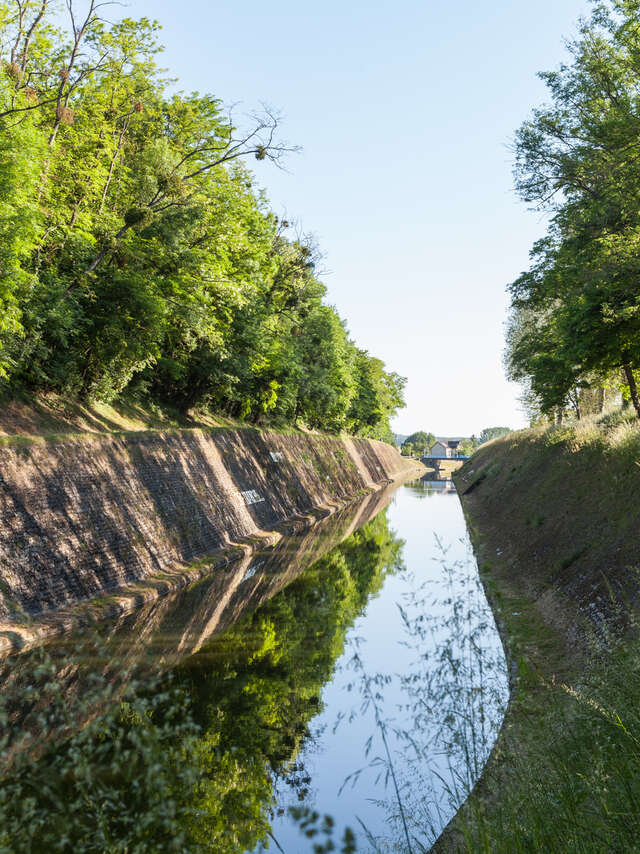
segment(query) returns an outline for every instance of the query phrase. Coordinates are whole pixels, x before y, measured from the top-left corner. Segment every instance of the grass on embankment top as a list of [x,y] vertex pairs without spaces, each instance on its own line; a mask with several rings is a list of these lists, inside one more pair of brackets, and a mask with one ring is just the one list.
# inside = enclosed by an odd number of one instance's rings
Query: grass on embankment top
[[188,429],[219,430],[227,428],[252,430],[273,429],[280,433],[297,434],[314,432],[323,435],[334,435],[309,430],[302,425],[270,425],[264,427],[227,416],[201,411],[191,411],[185,414],[169,407],[161,407],[136,400],[118,400],[112,404],[90,403],[70,397],[51,393],[0,399],[0,447],[75,440],[82,441],[103,435],[128,435],[146,432],[161,432]]
[[[146,432],[161,432],[190,429],[199,429],[212,432],[227,429],[262,431],[274,431],[281,434],[296,435],[312,434],[337,439],[337,434],[309,428],[301,422],[295,425],[276,423],[257,424],[217,413],[191,410],[186,414],[170,407],[162,407],[133,399],[120,399],[111,404],[85,402],[75,398],[51,393],[0,399],[0,447],[11,446],[88,440],[103,435],[129,435]],[[341,438],[358,438],[342,432]]]
[[9,399],[0,399],[0,437],[33,437],[75,435],[85,433],[101,434],[197,427],[209,428],[213,427],[238,426],[234,420],[220,417],[214,418],[206,413],[194,413],[186,416],[172,409],[146,406],[137,401],[120,401],[110,404],[81,402],[70,397],[51,394],[42,394]]
[[524,431],[482,447],[456,477],[487,589],[494,605],[512,667],[512,699],[501,737],[483,780],[463,810],[453,832],[447,834],[437,849],[493,853],[531,852],[555,854],[640,851],[640,648],[635,617],[640,561],[640,425],[630,413],[615,413],[573,425]]

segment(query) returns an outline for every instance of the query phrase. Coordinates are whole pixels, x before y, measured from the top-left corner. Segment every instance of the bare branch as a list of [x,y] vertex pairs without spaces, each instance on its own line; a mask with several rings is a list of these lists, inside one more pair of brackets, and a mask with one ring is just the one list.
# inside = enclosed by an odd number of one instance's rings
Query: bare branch
[[[267,159],[279,166],[284,154],[299,151],[299,147],[275,142],[276,132],[281,120],[271,108],[263,107],[264,115],[254,115],[254,127],[239,139],[220,144],[213,140],[203,140],[203,144],[186,153],[171,171],[171,176],[175,176],[180,168],[193,159],[213,152],[222,151],[220,155],[180,177],[183,186],[218,166],[252,154],[259,160]],[[172,199],[167,191],[159,188],[145,206],[148,211],[159,214],[173,207],[185,206],[193,197],[195,191],[187,195],[186,199]],[[91,262],[87,268],[87,273],[92,274],[110,251],[110,246],[105,246]],[[123,236],[134,224],[126,222],[113,237],[111,245]],[[229,128],[233,127],[229,118]]]
[[13,108],[0,112],[0,118],[4,118],[6,116],[15,113],[22,113],[37,109],[48,104],[57,102],[57,95],[51,98],[46,99],[36,104],[31,105],[24,107],[17,108]]
[[49,146],[53,145],[63,118],[63,108],[67,109],[70,96],[78,81],[71,88],[68,83],[77,60],[81,43],[88,29],[93,21],[96,8],[96,0],[90,0],[88,12],[83,23],[78,27],[76,23],[73,7],[73,0],[65,0],[70,16],[74,38],[70,57],[66,68],[62,70],[60,75],[61,79],[58,89],[56,107],[56,118],[48,142]]
[[25,36],[21,51],[21,70],[23,74],[26,69],[29,46],[34,33],[45,14],[48,4],[48,0],[42,0],[41,6],[39,11],[28,30]]
[[17,32],[10,56],[10,61],[12,65],[17,65],[18,49],[23,32],[26,8],[20,0],[15,0],[18,9],[17,24]]

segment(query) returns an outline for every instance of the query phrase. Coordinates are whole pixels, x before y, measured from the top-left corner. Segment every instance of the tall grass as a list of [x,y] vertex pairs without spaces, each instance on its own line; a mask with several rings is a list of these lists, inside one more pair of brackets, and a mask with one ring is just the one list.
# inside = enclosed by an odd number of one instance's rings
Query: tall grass
[[640,453],[640,422],[632,409],[614,409],[603,415],[593,415],[585,417],[578,421],[547,427],[539,427],[516,435],[514,441],[528,441],[533,437],[540,437],[546,446],[564,445],[572,452],[589,447],[602,451],[615,450],[617,454],[627,448],[630,456],[629,462],[633,463]]
[[[445,546],[438,541],[439,576],[422,582],[410,572],[404,571],[405,592],[397,604],[404,627],[404,645],[410,650],[413,663],[408,673],[373,672],[367,669],[358,638],[352,639],[352,653],[349,665],[354,675],[348,689],[356,699],[350,712],[343,712],[335,726],[345,720],[363,734],[364,754],[369,763],[349,774],[342,786],[370,785],[370,798],[385,818],[385,829],[374,832],[355,816],[359,829],[356,851],[380,854],[426,854],[451,818],[468,797],[480,775],[498,735],[508,696],[506,663],[492,615],[483,591],[469,543],[465,557],[454,560]],[[377,782],[360,783],[365,776]],[[377,796],[374,791],[377,784],[383,788]]]
[[[502,600],[505,623],[524,671],[500,746],[500,763],[491,763],[483,781],[482,796],[471,798],[457,821],[458,834],[449,834],[435,850],[500,854],[524,852],[554,854],[598,854],[640,852],[640,634],[638,623],[638,501],[640,454],[640,423],[633,411],[620,409],[579,422],[527,431],[505,441],[499,453],[486,453],[485,466],[503,467],[502,475],[483,484],[484,493],[466,506],[482,537],[482,545]],[[567,636],[551,641],[533,636],[546,600],[554,597],[554,631],[563,632],[560,617],[564,608]],[[530,638],[521,632],[507,604],[518,600],[530,621]],[[525,511],[545,508],[549,529],[526,528]],[[497,543],[505,543],[510,557],[502,565],[490,558]],[[577,636],[581,633],[574,651],[566,638]],[[555,679],[549,674],[559,671],[570,675]],[[581,608],[577,617],[570,614],[577,602]],[[505,470],[519,473],[508,482]]]
[[464,825],[465,842],[456,850],[496,854],[522,852],[553,854],[600,854],[640,852],[640,644],[636,641],[625,647],[595,658],[580,684],[549,684],[545,696],[547,711],[530,722],[527,735],[507,750],[500,767],[500,778],[493,781],[500,788],[489,802],[476,802]]
[[[431,849],[474,854],[626,854],[640,850],[640,640],[615,641],[615,635],[593,635],[590,664],[577,681],[545,681],[542,675],[530,670],[522,681],[535,685],[536,705],[527,704],[524,719],[518,720],[516,740],[507,732],[501,737],[499,762],[490,762],[483,780],[482,797],[469,797],[485,766],[502,719],[504,665],[486,637],[492,619],[475,579],[461,564],[442,565],[446,582],[444,595],[436,598],[426,584],[413,591],[401,608],[407,631],[407,641],[417,653],[418,668],[404,682],[410,719],[401,726],[382,717],[383,695],[391,675],[367,673],[357,649],[352,660],[364,709],[373,708],[375,728],[370,743],[378,736],[384,749],[371,761],[389,779],[388,794],[378,802],[388,815],[389,833],[385,839],[367,832],[358,840],[358,852],[421,854]],[[449,817],[466,804],[455,824],[456,830],[438,844],[437,839]],[[628,611],[629,602],[616,602],[612,609]],[[442,604],[448,605],[448,613],[439,611]],[[524,674],[528,664],[520,662]],[[632,619],[631,632],[638,628]]]

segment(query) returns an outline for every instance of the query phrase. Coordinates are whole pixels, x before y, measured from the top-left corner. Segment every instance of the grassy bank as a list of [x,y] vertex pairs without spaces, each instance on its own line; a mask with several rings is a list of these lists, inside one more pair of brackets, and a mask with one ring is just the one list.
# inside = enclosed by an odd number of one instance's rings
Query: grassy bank
[[196,427],[232,427],[243,426],[238,420],[224,417],[215,417],[202,412],[193,412],[187,416],[169,407],[152,406],[134,399],[117,401],[112,404],[84,402],[72,397],[50,393],[51,394],[24,395],[0,399],[0,440],[16,437],[42,437],[93,433],[97,434],[116,433]]
[[[249,430],[257,432],[271,431],[289,435],[307,435],[311,433],[331,437],[363,438],[343,431],[339,432],[317,429],[311,430],[302,423],[291,424],[286,423],[255,422],[201,409],[191,409],[187,413],[167,405],[162,406],[134,397],[119,399],[110,404],[84,401],[72,396],[52,393],[41,393],[0,398],[0,447],[8,446],[77,441],[85,442],[104,435],[130,436],[136,434],[200,429],[209,432],[226,429]],[[422,470],[422,465],[416,460],[416,468]]]
[[483,446],[456,476],[487,592],[491,598],[510,661],[512,697],[502,735],[479,787],[435,850],[486,852],[640,852],[640,652],[635,619],[640,561],[640,425],[622,412],[574,425],[525,431]]
[[208,433],[226,429],[247,430],[258,432],[271,430],[282,434],[301,435],[312,433],[331,437],[348,436],[319,430],[312,431],[301,425],[273,425],[252,423],[241,419],[201,410],[191,410],[185,413],[168,406],[160,406],[134,398],[117,400],[110,404],[82,401],[72,396],[47,393],[0,398],[0,447],[77,442],[85,443],[104,436],[130,436],[161,432],[166,434],[187,430],[202,430]]

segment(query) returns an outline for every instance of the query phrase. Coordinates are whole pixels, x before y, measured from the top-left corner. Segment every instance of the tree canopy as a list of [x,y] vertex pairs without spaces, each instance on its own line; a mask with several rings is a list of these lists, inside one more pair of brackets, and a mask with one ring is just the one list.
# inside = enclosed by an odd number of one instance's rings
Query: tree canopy
[[478,439],[478,444],[480,445],[497,438],[505,436],[512,432],[510,428],[506,427],[490,427],[482,430]]
[[640,164],[636,155],[640,138],[639,88],[640,10],[639,0],[607,0],[594,6],[590,19],[582,22],[576,39],[569,44],[570,60],[556,71],[540,74],[549,91],[551,103],[535,110],[515,135],[515,181],[522,199],[550,215],[549,231],[531,250],[531,267],[510,285],[511,313],[507,336],[506,364],[510,378],[523,382],[529,411],[560,417],[568,407],[580,418],[586,392],[600,389],[599,400],[604,402],[607,389],[621,389],[640,415],[636,376],[640,368],[640,291],[638,287],[640,232]]
[[421,452],[425,449],[429,449],[437,439],[433,433],[424,431],[417,431],[406,438],[402,447],[412,448]]
[[390,439],[389,418],[402,403],[403,379],[353,343],[343,320],[325,301],[325,288],[317,274],[319,251],[311,239],[271,212],[248,163],[278,165],[295,148],[281,139],[279,115],[266,108],[238,123],[213,94],[177,92],[156,65],[158,24],[146,18],[105,23],[96,0],[86,0],[82,12],[69,1],[70,27],[61,30],[50,0],[5,0],[0,11],[0,391],[59,392],[101,402],[130,394],[185,410],[201,407],[257,423],[292,424]]

